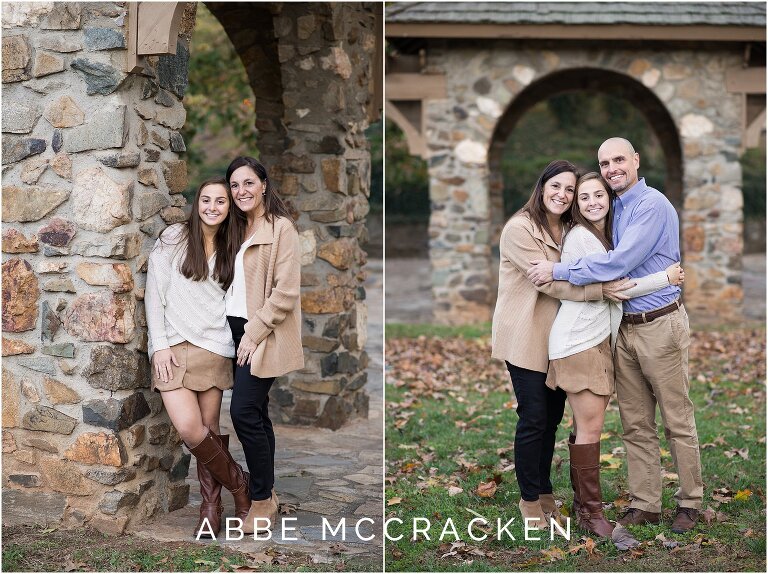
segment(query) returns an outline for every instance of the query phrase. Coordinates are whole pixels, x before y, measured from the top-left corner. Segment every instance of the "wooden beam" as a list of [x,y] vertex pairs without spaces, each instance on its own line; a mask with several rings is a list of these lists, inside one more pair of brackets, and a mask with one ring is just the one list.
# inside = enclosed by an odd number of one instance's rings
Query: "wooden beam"
[[759,147],[762,133],[766,128],[766,112],[764,108],[763,110],[746,128],[744,134],[744,142],[743,144],[746,149]]
[[143,71],[143,66],[139,63],[136,51],[138,23],[138,2],[128,2],[127,9],[127,16],[128,20],[127,29],[127,51],[125,71],[129,73],[139,73]]
[[727,42],[766,41],[766,27],[693,25],[689,26],[671,26],[605,25],[567,25],[561,24],[539,25],[493,24],[456,24],[400,23],[392,22],[386,24],[386,37],[421,38],[481,38],[504,39],[566,39],[589,40],[644,40]]
[[138,14],[138,34],[136,47],[138,56],[147,55],[176,54],[179,28],[186,2],[140,2]]
[[443,99],[447,97],[446,79],[444,75],[429,74],[394,73],[386,75],[385,95],[387,100],[410,100]]
[[726,71],[726,87],[729,92],[759,94],[766,94],[766,67],[750,67],[746,68],[730,69]]
[[391,119],[405,134],[410,154],[427,159],[427,148],[425,138],[418,128],[413,125],[402,112],[398,109],[396,104],[388,100],[385,103],[385,112],[387,119]]

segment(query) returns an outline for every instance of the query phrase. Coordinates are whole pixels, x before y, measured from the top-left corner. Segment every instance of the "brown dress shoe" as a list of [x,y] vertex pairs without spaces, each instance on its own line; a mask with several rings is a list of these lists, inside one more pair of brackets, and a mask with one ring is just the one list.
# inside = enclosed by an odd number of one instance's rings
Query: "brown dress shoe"
[[680,507],[678,506],[676,510],[676,515],[672,524],[671,532],[678,533],[684,533],[692,529],[695,525],[698,519],[699,511],[695,509],[686,507]]
[[617,522],[623,526],[633,525],[656,524],[660,524],[660,513],[647,512],[639,509],[629,507],[618,520]]
[[597,536],[610,538],[613,531],[613,526],[605,517],[603,513],[600,477],[600,442],[585,444],[569,444],[571,472],[575,497],[579,500],[578,511],[575,516],[577,525],[581,528]]

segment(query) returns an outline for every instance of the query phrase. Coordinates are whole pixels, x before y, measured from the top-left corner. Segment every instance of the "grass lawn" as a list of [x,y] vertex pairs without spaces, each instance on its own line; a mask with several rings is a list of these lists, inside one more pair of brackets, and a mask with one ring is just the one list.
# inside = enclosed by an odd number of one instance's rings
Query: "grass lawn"
[[[504,365],[490,359],[489,326],[452,328],[448,327],[387,325],[386,408],[386,484],[387,518],[400,518],[404,524],[390,523],[390,536],[404,535],[401,541],[386,541],[387,571],[765,571],[765,329],[723,328],[694,332],[690,353],[691,395],[695,405],[704,474],[706,516],[692,532],[679,536],[670,531],[677,477],[661,428],[664,519],[661,525],[630,528],[642,545],[630,551],[620,552],[609,541],[587,540],[573,523],[571,541],[558,537],[537,542],[524,540],[517,505],[520,493],[515,479],[513,441],[516,422],[515,401]],[[628,503],[625,456],[618,410],[614,398],[608,408],[602,443],[602,485],[607,517],[613,521]],[[571,419],[568,407],[559,433],[552,473],[556,497],[571,507],[567,441]],[[487,540],[480,542],[470,539],[466,524],[480,515],[491,524]],[[412,541],[413,518],[431,521],[430,541],[423,535]],[[514,516],[515,520],[509,528],[516,540],[496,540],[496,518],[505,523]],[[461,541],[449,531],[440,542],[439,537],[451,517]],[[486,491],[484,497],[477,494],[480,484]]]
[[213,543],[204,545],[189,542],[163,543],[128,535],[116,537],[106,536],[92,529],[62,530],[28,526],[5,527],[2,532],[2,572],[64,572],[81,571],[110,572],[173,572],[304,571],[308,572],[347,571],[378,571],[382,568],[380,558],[358,557],[346,558],[340,555],[329,561],[316,562],[309,554],[289,555],[274,549],[256,553],[244,553]]

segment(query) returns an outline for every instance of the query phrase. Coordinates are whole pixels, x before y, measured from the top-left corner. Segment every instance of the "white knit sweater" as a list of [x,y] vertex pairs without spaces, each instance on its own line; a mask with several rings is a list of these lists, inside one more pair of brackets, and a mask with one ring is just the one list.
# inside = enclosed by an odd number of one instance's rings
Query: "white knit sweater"
[[148,352],[151,358],[155,351],[165,349],[185,341],[225,357],[235,357],[235,352],[231,332],[227,324],[223,289],[212,277],[215,261],[215,253],[209,260],[209,275],[205,281],[194,281],[183,276],[180,269],[185,253],[186,241],[182,241],[183,224],[177,224],[168,228],[156,242],[149,259],[145,295],[145,305],[148,330]]
[[[607,300],[582,302],[563,300],[550,332],[549,343],[549,359],[556,359],[566,357],[596,346],[610,335],[612,348],[615,346],[622,315],[622,303],[615,303]],[[570,263],[591,254],[608,252],[596,236],[581,225],[577,225],[566,235],[561,256],[561,262]],[[640,278],[631,278],[637,285],[623,292],[630,297],[636,297],[653,292],[669,285],[666,270]]]

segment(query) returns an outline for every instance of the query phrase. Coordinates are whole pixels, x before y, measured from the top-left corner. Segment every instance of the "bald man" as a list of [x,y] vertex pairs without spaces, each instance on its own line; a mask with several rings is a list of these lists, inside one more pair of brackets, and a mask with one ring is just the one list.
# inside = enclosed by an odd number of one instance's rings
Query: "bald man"
[[[703,496],[700,455],[693,405],[689,397],[688,365],[689,329],[688,316],[680,300],[680,287],[669,286],[656,292],[622,302],[624,311],[614,355],[616,387],[628,463],[628,478],[632,504],[619,520],[622,525],[660,523],[662,488],[659,440],[656,427],[656,404],[660,408],[665,433],[679,478],[679,487],[675,495],[677,507],[671,530],[680,534],[693,528],[698,518]],[[553,280],[566,280],[576,285],[613,280],[622,277],[640,277],[660,271],[680,259],[679,224],[675,208],[661,192],[646,185],[644,178],[638,179],[639,155],[628,140],[616,137],[605,141],[597,151],[601,174],[614,192],[613,239],[614,249],[606,254],[594,254],[570,264],[535,260],[527,275],[535,284],[541,285]]]

